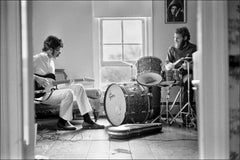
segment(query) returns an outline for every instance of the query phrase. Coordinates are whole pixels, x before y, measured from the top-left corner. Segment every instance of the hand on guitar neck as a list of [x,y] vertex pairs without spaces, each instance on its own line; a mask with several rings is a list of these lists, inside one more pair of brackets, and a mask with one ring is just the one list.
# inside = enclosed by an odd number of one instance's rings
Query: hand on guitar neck
[[65,84],[69,83],[70,85],[70,83],[81,82],[85,81],[89,82],[93,82],[95,80],[91,78],[89,78],[83,77],[85,78],[74,79],[70,79],[66,80],[56,81],[51,79],[49,80],[53,80],[51,82],[53,86],[55,86],[61,84]]

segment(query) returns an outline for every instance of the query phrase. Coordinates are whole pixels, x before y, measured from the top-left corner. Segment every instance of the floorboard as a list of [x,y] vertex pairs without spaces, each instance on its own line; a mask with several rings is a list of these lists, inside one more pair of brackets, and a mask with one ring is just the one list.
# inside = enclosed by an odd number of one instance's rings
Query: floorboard
[[117,139],[109,138],[107,131],[107,129],[110,125],[106,118],[101,118],[97,122],[106,126],[106,129],[90,130],[85,130],[81,128],[82,120],[73,121],[73,124],[79,128],[75,131],[56,131],[56,124],[57,120],[52,119],[38,120],[39,126],[37,134],[37,140],[35,148],[35,155],[39,157],[43,157],[51,159],[198,159],[198,132],[192,128],[188,128],[180,127],[177,123],[170,126],[164,123],[161,132],[141,136],[137,136],[127,139]]
[[142,140],[133,140],[129,142],[130,146],[130,149],[132,154],[132,158],[135,159],[156,159],[156,158],[153,153],[149,145],[151,145],[148,143],[152,143],[150,141]]
[[100,141],[102,140],[96,141],[97,140],[93,141],[92,141],[89,151],[87,155],[86,159],[109,159],[109,141]]
[[132,159],[132,155],[130,154],[132,154],[130,150],[129,142],[127,141],[115,141],[111,140],[110,143],[110,157],[108,158],[113,159]]

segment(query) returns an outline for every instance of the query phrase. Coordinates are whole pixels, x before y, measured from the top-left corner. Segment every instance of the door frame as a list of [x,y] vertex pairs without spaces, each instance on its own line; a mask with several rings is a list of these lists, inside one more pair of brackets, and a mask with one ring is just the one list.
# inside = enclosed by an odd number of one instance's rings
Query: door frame
[[1,159],[34,159],[34,135],[34,119],[33,90],[32,65],[32,55],[29,54],[28,32],[28,20],[27,13],[28,9],[27,5],[27,1],[0,1],[1,13],[1,30],[0,34],[1,40],[1,89],[1,102],[0,113],[1,117],[0,128],[1,148],[0,153]]
[[199,159],[229,159],[229,114],[228,89],[229,91],[228,78],[229,67],[228,58],[228,26],[227,1],[198,1],[198,15],[197,30],[198,58],[196,63],[199,64],[199,78],[200,82],[199,87],[199,154]]

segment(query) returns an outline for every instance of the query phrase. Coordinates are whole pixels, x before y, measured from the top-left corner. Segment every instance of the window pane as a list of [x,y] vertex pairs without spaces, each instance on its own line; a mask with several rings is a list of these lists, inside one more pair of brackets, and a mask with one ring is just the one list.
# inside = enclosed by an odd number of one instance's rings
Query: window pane
[[103,45],[103,61],[111,61],[122,60],[122,47],[119,45]]
[[140,57],[142,56],[142,45],[124,45],[124,60],[127,61],[135,61]]
[[[114,83],[125,82],[129,82],[131,77],[131,67],[129,66],[119,66],[111,67],[113,66],[109,66],[105,67],[101,67],[102,81],[101,79],[102,83],[101,88],[104,89],[106,89],[109,84]],[[132,72],[132,77],[135,77],[136,73],[136,71],[135,67],[133,67]]]
[[124,21],[123,21],[124,39],[124,43],[142,43],[142,21],[140,20],[126,20]]
[[104,25],[102,25],[103,33],[103,43],[121,43],[122,39],[121,41],[121,21],[119,20],[104,20],[102,24]]
[[108,82],[121,82],[128,81],[130,80],[131,68],[129,67],[123,67],[125,66],[121,67],[117,66],[115,67],[102,67],[102,81],[103,83]]

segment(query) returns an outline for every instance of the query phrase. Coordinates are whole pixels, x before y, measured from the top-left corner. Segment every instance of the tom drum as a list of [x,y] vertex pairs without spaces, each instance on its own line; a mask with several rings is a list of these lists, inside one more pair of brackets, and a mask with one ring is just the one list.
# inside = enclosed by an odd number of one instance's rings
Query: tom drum
[[139,59],[136,64],[137,70],[137,82],[142,85],[149,86],[151,86],[156,85],[160,83],[162,79],[161,70],[162,72],[161,65],[162,61],[159,58],[151,56],[147,56]]

